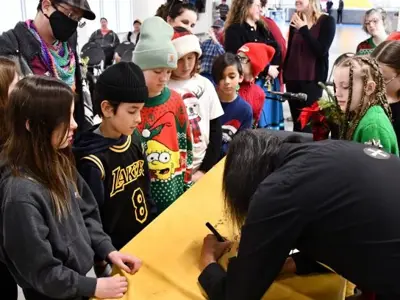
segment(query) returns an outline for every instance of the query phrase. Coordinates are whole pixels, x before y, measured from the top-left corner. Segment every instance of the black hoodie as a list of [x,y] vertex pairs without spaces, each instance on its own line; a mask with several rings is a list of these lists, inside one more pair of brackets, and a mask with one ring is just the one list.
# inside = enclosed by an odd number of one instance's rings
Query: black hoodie
[[98,203],[105,232],[109,234],[115,246],[120,249],[153,220],[156,215],[156,207],[150,193],[150,180],[147,161],[142,149],[140,140],[134,136],[122,136],[117,140],[104,137],[96,132],[98,125],[90,130],[81,134],[74,143],[74,149],[78,170],[90,187]]
[[93,266],[93,258],[94,254],[103,259],[110,253],[115,250],[110,239],[103,231],[97,205],[92,193],[82,178],[78,175],[77,190],[70,188],[71,196],[70,213],[59,220],[54,214],[54,206],[47,188],[37,181],[27,176],[14,177],[7,165],[3,164],[0,168],[1,177],[0,184],[0,260],[4,261],[18,284],[24,289],[33,290],[50,298],[69,299],[82,299],[94,296],[96,285],[96,279],[85,276]]

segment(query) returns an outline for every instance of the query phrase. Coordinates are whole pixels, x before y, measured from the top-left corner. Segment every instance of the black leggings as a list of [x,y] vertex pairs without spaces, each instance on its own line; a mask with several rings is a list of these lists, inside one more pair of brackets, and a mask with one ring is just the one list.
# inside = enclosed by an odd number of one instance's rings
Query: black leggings
[[322,94],[322,88],[318,86],[317,82],[311,81],[290,81],[286,83],[286,88],[288,92],[295,93],[303,93],[307,94],[307,101],[289,100],[289,103],[291,114],[293,121],[293,131],[298,132],[304,132],[311,133],[311,128],[307,125],[302,131],[300,123],[298,120],[301,110],[305,107],[311,106],[314,102],[321,98]]
[[4,296],[4,299],[17,300],[18,298],[18,294],[17,285],[14,279],[5,264],[1,263],[0,264],[0,275],[2,279],[2,281],[0,291],[2,298],[2,300]]

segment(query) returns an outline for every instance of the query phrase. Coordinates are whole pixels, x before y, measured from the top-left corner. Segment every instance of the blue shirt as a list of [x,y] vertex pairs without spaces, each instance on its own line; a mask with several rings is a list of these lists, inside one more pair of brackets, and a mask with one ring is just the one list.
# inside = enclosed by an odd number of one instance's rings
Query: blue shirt
[[220,119],[222,127],[222,146],[221,153],[223,157],[226,154],[229,144],[233,137],[236,133],[242,130],[251,128],[253,118],[253,114],[251,106],[244,100],[240,96],[236,96],[238,97],[232,102],[227,103],[221,102],[222,107],[224,111],[224,115],[221,116]]

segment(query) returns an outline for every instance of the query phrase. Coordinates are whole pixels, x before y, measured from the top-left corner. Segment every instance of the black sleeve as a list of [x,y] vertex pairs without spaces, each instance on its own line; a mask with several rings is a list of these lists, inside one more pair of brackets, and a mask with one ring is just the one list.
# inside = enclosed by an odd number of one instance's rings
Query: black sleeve
[[200,283],[211,300],[223,299],[230,300],[256,300],[260,299],[278,275],[291,249],[300,235],[305,225],[305,214],[298,204],[299,198],[292,196],[298,194],[291,186],[264,181],[259,187],[253,197],[245,224],[242,229],[238,256],[230,260],[226,275],[217,264],[209,265],[202,273],[199,278]]
[[89,161],[83,161],[79,166],[79,172],[88,185],[91,190],[100,209],[101,209],[102,205],[103,207],[105,194],[104,193],[104,184],[102,178],[102,174],[99,168],[93,163]]
[[210,121],[210,141],[207,148],[205,156],[201,165],[200,166],[199,170],[204,172],[208,172],[219,160],[222,143],[222,129],[221,125],[220,118],[217,118]]
[[302,35],[305,40],[310,47],[313,53],[319,58],[321,58],[328,54],[330,48],[332,43],[335,36],[336,28],[336,24],[334,18],[330,16],[323,16],[320,18],[325,18],[321,22],[320,32],[317,39],[312,36],[310,32],[308,27],[306,26],[301,27],[299,31]]
[[331,271],[319,263],[312,259],[306,256],[301,252],[297,252],[291,256],[295,263],[296,267],[296,274],[299,275],[306,275],[316,273],[331,273]]
[[110,253],[116,250],[111,241],[110,237],[104,232],[97,204],[94,198],[93,194],[85,181],[78,175],[77,185],[79,193],[83,201],[79,201],[80,208],[85,224],[90,236],[93,250],[98,257],[105,260]]
[[60,298],[67,299],[85,296],[90,297],[94,296],[97,279],[84,276],[65,266],[62,261],[54,257],[52,246],[47,238],[50,230],[40,208],[33,204],[35,197],[41,197],[32,193],[25,193],[20,187],[18,191],[13,191],[10,195],[11,199],[2,209],[2,219],[4,232],[10,232],[13,234],[5,234],[3,240],[3,246],[8,257],[19,276],[39,293],[44,294],[52,298]]
[[89,42],[95,42],[97,33],[97,29],[95,32],[93,32],[89,39]]
[[245,43],[245,34],[240,30],[240,26],[236,26],[236,24],[227,28],[225,34],[225,43],[224,47],[226,52],[230,52],[231,53],[236,54],[240,47],[242,47]]

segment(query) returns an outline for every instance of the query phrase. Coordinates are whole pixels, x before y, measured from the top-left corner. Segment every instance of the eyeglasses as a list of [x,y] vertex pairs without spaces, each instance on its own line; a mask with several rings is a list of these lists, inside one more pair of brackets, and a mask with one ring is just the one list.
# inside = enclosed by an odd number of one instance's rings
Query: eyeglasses
[[246,64],[250,62],[250,60],[247,56],[243,56],[237,55],[236,56],[239,60],[241,63]]
[[390,79],[386,81],[385,79],[384,81],[385,85],[388,85],[390,83],[400,75],[400,74],[398,74],[394,76]]
[[379,23],[380,20],[378,19],[373,19],[369,21],[365,21],[365,26],[368,26],[372,24],[375,25],[378,23]]
[[[69,18],[77,22],[79,22],[81,21],[83,17],[81,16],[79,16],[74,13],[70,11],[65,7],[59,4],[53,4],[53,7],[58,11],[62,13],[68,17]],[[61,9],[61,10],[59,9],[60,7]]]

